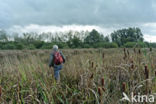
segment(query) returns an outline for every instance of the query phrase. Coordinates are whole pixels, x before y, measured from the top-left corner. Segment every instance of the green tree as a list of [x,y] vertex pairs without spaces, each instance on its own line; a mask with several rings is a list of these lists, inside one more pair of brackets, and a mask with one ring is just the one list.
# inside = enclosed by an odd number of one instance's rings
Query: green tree
[[110,40],[108,36],[104,37],[104,42],[110,42]]
[[84,40],[85,43],[92,45],[98,42],[102,42],[104,38],[103,35],[102,36],[99,32],[98,34],[98,30],[97,32],[94,28]]
[[143,39],[143,35],[140,29],[138,28],[129,28],[127,29],[123,29],[115,31],[112,33],[111,34],[112,41],[118,44],[118,46],[123,46],[125,43],[130,42],[136,42],[141,41],[142,43]]
[[17,49],[21,50],[25,48],[25,46],[21,43],[17,43],[16,45],[16,49]]
[[6,31],[2,30],[0,30],[0,41],[3,42],[7,42],[8,41],[8,37]]
[[82,44],[82,42],[79,37],[75,36],[74,37],[69,39],[67,42],[68,46],[71,48],[80,48]]

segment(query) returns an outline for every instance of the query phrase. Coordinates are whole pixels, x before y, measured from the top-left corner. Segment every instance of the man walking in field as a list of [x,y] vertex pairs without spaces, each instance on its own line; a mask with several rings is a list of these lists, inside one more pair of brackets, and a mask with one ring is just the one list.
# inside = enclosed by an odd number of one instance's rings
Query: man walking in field
[[63,53],[58,50],[58,46],[56,45],[53,46],[53,51],[50,56],[50,58],[49,67],[53,67],[54,69],[54,76],[56,81],[59,82],[60,80],[60,73],[59,75],[61,68],[62,70],[63,64],[64,62],[65,64],[65,58],[63,54],[61,54]]

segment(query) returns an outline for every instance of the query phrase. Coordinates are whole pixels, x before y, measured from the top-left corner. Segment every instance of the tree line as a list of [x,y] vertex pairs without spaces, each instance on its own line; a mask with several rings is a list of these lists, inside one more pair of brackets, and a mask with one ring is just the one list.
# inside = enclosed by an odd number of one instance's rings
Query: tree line
[[60,48],[64,49],[62,48],[116,48],[120,47],[133,48],[138,48],[136,47],[142,48],[151,47],[155,48],[156,47],[156,43],[152,43],[146,42],[144,40],[143,35],[140,28],[135,27],[126,28],[114,31],[109,35],[105,36],[94,29],[91,32],[87,31],[80,31],[82,32],[74,31],[65,32],[53,33],[43,33],[39,34],[35,33],[26,33],[20,34],[14,33],[10,35],[4,30],[0,30],[0,48],[1,50],[12,49],[20,49],[18,50],[25,49],[51,49],[54,44],[57,44]]

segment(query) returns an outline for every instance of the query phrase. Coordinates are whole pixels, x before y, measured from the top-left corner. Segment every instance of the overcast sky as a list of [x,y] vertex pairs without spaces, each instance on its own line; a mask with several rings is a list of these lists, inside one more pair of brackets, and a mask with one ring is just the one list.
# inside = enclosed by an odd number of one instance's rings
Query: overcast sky
[[67,31],[71,29],[80,31],[81,30],[90,30],[94,28],[101,32],[105,35],[109,34],[115,30],[127,27],[140,27],[144,35],[145,40],[150,41],[156,41],[156,0],[0,0],[0,28],[8,31],[15,32],[48,32],[63,31]]

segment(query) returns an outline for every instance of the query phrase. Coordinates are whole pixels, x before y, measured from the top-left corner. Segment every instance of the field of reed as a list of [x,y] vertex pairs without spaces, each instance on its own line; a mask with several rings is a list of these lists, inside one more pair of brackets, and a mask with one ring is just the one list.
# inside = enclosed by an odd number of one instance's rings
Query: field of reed
[[4,104],[129,104],[131,103],[126,101],[122,102],[120,100],[123,96],[123,91],[129,96],[131,92],[143,94],[151,94],[156,93],[156,49],[124,49],[120,49],[68,49],[62,50],[66,58],[66,62],[60,74],[61,80],[59,84],[55,82],[53,74],[53,68],[48,68],[49,57],[51,50],[24,50],[20,51],[16,50],[7,51],[0,51],[0,102]]

